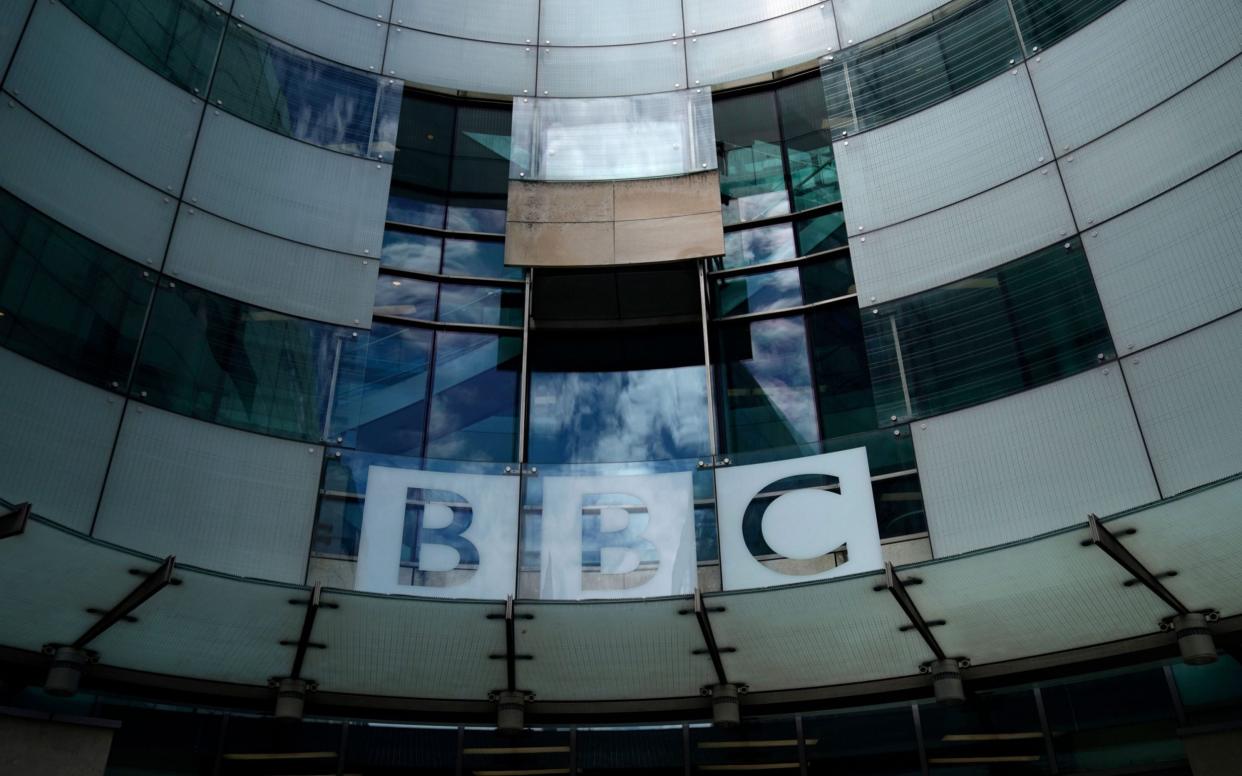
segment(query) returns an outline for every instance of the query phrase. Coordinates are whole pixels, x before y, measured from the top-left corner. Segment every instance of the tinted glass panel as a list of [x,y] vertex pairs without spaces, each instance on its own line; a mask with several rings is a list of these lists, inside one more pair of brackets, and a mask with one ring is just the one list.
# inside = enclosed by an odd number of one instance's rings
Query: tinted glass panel
[[897,537],[926,532],[927,526],[919,478],[917,473],[894,478],[873,481],[872,487],[878,525],[881,538]]
[[807,255],[843,247],[848,244],[848,236],[843,211],[836,211],[795,222],[799,255]]
[[876,421],[870,376],[859,311],[853,299],[808,311],[807,320],[812,346],[812,355],[817,399],[823,439],[875,429]]
[[441,228],[445,226],[455,110],[451,104],[425,99],[407,93],[403,98],[388,210],[388,220],[402,223]]
[[443,273],[447,275],[517,279],[522,279],[524,273],[520,267],[509,267],[504,265],[504,242],[447,238],[444,242]]
[[385,231],[382,255],[382,265],[397,269],[434,274],[440,272],[442,237],[391,230]]
[[1215,663],[1207,665],[1191,665],[1176,663],[1170,667],[1176,680],[1179,692],[1188,720],[1195,724],[1206,724],[1242,719],[1242,665],[1232,656],[1223,653]]
[[514,461],[517,425],[518,379],[521,363],[521,336],[441,331],[437,333],[434,363],[434,383],[427,434],[427,457],[449,459]]
[[225,27],[225,17],[202,0],[62,0],[66,5],[106,38],[150,69],[181,87],[201,95],[207,88],[220,39]]
[[920,772],[918,747],[912,712],[907,705],[895,708],[871,710],[837,714],[803,716],[803,731],[806,741],[808,773],[818,776],[835,776],[839,774],[856,774],[860,776],[917,776]]
[[864,325],[879,418],[921,416],[945,412],[1014,393],[1086,370],[1115,353],[1081,242],[1075,240],[1040,251],[984,273],[897,301],[864,310]]
[[457,730],[450,728],[394,728],[380,725],[352,724],[349,730],[342,773],[372,776],[397,776],[401,774],[417,774],[421,776],[454,776],[457,772],[456,768],[458,753]]
[[511,326],[521,327],[524,311],[522,288],[510,287],[495,287],[476,285],[458,285],[446,283],[441,285],[439,306],[437,319],[445,322]]
[[798,211],[841,200],[832,147],[824,93],[821,80],[812,78],[778,89],[777,95],[786,160],[790,175],[794,210]]
[[[691,726],[690,731],[690,760],[696,767],[694,773],[707,773],[715,771],[750,773],[765,773],[771,770],[797,772],[799,765],[798,739],[792,718],[776,719],[746,719],[745,724],[730,728],[720,728],[705,726]],[[753,771],[746,769],[747,765],[756,766]]]
[[401,84],[318,58],[278,42],[248,28],[235,24],[228,27],[211,90],[212,103],[252,123],[297,139],[350,154],[391,159],[396,138]]
[[1029,51],[1046,48],[1081,28],[1119,4],[1122,0],[1013,0],[1013,5],[1023,37]]
[[503,233],[505,229],[505,213],[507,200],[510,141],[511,107],[458,107],[452,162],[447,228],[456,231]]
[[[247,305],[182,283],[168,283],[157,290],[131,391],[153,404],[189,416],[229,426],[296,439],[320,440],[327,431],[354,425],[365,347],[365,332],[314,322]],[[325,422],[331,395],[335,395],[334,423]]]
[[833,116],[845,118],[855,114],[857,123],[839,119],[833,126],[834,138],[878,126],[919,111],[962,92],[1004,71],[1022,55],[1006,0],[979,0],[949,15],[923,17],[892,34],[841,52],[822,67],[826,100]]
[[376,323],[371,332],[366,361],[365,379],[361,387],[361,397],[356,439],[357,449],[375,452],[415,456],[423,454],[427,403],[427,388],[433,336],[432,329]]
[[722,261],[723,268],[732,268],[793,258],[797,255],[794,239],[793,225],[789,223],[782,223],[772,225],[734,231],[725,233],[725,255]]
[[428,321],[435,320],[438,288],[438,283],[392,275],[382,274],[377,277],[374,311],[376,315],[394,316]]
[[818,440],[818,427],[804,323],[801,315],[719,326],[716,334],[717,352],[712,361],[717,365],[717,386],[724,448],[731,453],[802,445]]
[[[713,278],[712,296],[715,316],[722,317],[790,308],[854,293],[853,278],[848,256],[809,262],[768,272],[760,272]],[[861,347],[861,331],[851,333],[857,337]]]
[[577,741],[578,769],[585,776],[619,776],[623,774],[637,776],[684,776],[682,730],[679,726],[671,729],[585,729],[579,731]]
[[1043,774],[1051,771],[1033,692],[1029,689],[1007,692],[973,694],[970,703],[955,707],[942,704],[922,704],[919,708],[929,767],[938,772],[955,773],[964,776]]
[[96,385],[123,385],[127,379],[154,284],[142,267],[82,237],[0,190],[0,346]]
[[714,106],[717,151],[724,223],[731,224],[790,213],[782,158],[781,141],[774,96],[770,91],[715,101]]

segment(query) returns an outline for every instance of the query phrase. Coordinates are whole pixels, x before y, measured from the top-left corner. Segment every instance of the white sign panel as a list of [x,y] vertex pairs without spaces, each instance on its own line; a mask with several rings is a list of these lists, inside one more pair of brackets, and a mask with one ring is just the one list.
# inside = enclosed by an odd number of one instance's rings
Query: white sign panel
[[[369,467],[355,583],[357,591],[452,598],[501,599],[515,592],[519,487],[518,477],[452,473],[373,466]],[[413,556],[402,566],[403,537],[410,536]]]
[[695,589],[696,576],[692,471],[649,475],[549,477],[543,480],[541,598],[552,599],[628,598],[687,594]]
[[866,449],[862,447],[839,452],[753,465],[719,468],[715,472],[723,586],[726,590],[763,587],[872,571],[883,565]]

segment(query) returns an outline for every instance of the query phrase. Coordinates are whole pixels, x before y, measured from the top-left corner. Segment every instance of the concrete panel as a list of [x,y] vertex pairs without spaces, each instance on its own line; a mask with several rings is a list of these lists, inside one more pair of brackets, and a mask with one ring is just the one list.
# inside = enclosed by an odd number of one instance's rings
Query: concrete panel
[[511,221],[545,223],[611,222],[615,219],[613,183],[609,182],[558,182],[554,183],[511,181],[508,190],[507,218]]
[[16,776],[20,774],[52,776],[104,776],[115,727],[119,727],[119,723],[99,720],[92,724],[56,720],[56,715],[48,715],[32,712],[29,717],[6,714],[0,715],[0,771]]
[[721,212],[712,213],[626,221],[618,221],[615,226],[615,263],[622,264],[661,262],[723,255],[724,249]]
[[531,223],[509,221],[506,226],[505,260],[507,264],[522,266],[588,266],[614,264],[614,226],[613,222],[599,223]]
[[41,2],[37,6],[6,82],[6,89],[19,96],[30,109],[70,137],[121,168],[169,194],[179,194],[186,174],[204,102],[172,84],[120,50],[60,3]]
[[712,171],[676,177],[618,181],[614,185],[615,216],[617,221],[658,218],[719,212],[721,208],[718,172]]
[[203,422],[133,402],[126,411],[96,524],[95,537],[159,556],[175,554],[180,562],[234,574],[300,584],[304,578],[323,452],[321,447],[282,440]]
[[992,402],[925,420],[912,427],[931,541],[938,558],[1026,538],[1083,521],[1089,512],[1105,515],[1156,500],[1159,495],[1120,370],[1114,364]]

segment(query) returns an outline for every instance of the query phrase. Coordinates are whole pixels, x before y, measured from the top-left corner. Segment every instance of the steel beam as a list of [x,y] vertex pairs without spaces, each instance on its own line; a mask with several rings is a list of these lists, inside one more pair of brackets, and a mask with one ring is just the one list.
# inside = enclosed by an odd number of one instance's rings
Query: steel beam
[[1160,582],[1157,576],[1150,571],[1126,548],[1121,544],[1117,537],[1104,526],[1096,514],[1088,514],[1088,521],[1090,536],[1090,543],[1097,546],[1179,615],[1186,615],[1191,611],[1170,591]]
[[70,646],[80,650],[93,640],[115,624],[128,617],[130,613],[173,581],[172,576],[175,560],[175,556],[167,556],[158,569],[149,574],[120,602],[107,611]]

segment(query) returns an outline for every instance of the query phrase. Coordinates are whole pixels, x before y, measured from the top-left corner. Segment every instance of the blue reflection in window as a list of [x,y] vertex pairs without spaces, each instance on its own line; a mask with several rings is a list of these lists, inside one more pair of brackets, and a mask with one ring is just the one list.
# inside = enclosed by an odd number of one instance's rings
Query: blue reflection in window
[[722,264],[725,269],[794,258],[798,255],[795,245],[793,225],[788,222],[766,226],[729,232],[725,234],[725,253]]
[[521,363],[521,336],[441,331],[437,334],[434,364],[434,386],[427,435],[427,456],[432,458],[500,461],[514,461],[517,429],[518,379]]
[[374,452],[417,456],[422,455],[427,403],[427,388],[433,332],[428,329],[377,323],[372,327],[361,399],[356,444],[359,449]]
[[504,266],[504,246],[503,242],[445,238],[444,249],[443,273],[447,275],[520,279],[524,276],[521,267]]
[[[381,263],[385,266],[408,271],[436,274],[440,271],[441,245],[441,237],[389,230],[384,235]],[[393,202],[390,198],[390,209]]]

